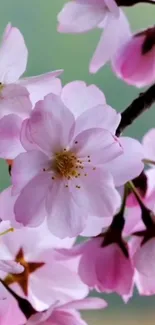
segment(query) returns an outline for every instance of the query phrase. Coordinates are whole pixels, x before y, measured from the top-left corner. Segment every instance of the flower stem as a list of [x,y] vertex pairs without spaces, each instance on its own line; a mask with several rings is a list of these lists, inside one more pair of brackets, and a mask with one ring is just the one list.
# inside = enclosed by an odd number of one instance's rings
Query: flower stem
[[114,217],[114,218],[110,227],[116,229],[118,228],[121,232],[123,230],[125,222],[124,215],[125,208],[126,204],[126,201],[128,193],[128,187],[126,184],[124,187],[124,193],[122,202],[120,210]]
[[33,315],[37,312],[36,311],[29,302],[29,301],[25,299],[20,297],[9,287],[8,287],[2,279],[0,279],[0,281],[7,291],[15,298],[18,303],[18,305],[20,309],[23,313],[25,315],[26,319],[28,319]]
[[14,230],[14,228],[10,228],[6,230],[5,231],[0,233],[0,237],[1,236],[8,234],[9,232],[13,232]]
[[128,181],[128,186],[131,190],[135,196],[140,206],[142,212],[142,216],[141,217],[143,222],[147,229],[148,228],[153,227],[154,223],[152,219],[153,212],[145,206],[145,205],[139,193],[134,185],[132,181],[130,181],[129,183]]

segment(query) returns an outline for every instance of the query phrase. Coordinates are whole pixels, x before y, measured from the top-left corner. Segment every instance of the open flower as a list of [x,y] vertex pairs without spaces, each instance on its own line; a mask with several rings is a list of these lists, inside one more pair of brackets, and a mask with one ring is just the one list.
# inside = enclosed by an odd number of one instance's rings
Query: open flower
[[117,50],[119,44],[124,42],[130,33],[128,22],[123,13],[119,8],[116,1],[112,0],[78,0],[74,1],[70,1],[66,3],[61,11],[58,15],[58,31],[62,33],[81,33],[86,32],[96,27],[105,28],[101,38],[94,55],[90,64],[90,72],[94,73],[98,71],[105,63],[111,59],[113,55]]
[[[12,169],[13,195],[18,194],[14,209],[16,221],[28,225],[35,226],[41,223],[46,215],[48,216],[48,225],[52,232],[58,236],[62,237],[71,236],[76,236],[84,230],[88,217],[94,216],[101,217],[112,217],[116,212],[120,203],[120,197],[114,185],[119,186],[123,184],[128,180],[133,178],[133,173],[139,174],[143,168],[143,164],[141,161],[143,156],[141,146],[137,141],[129,138],[123,138],[119,141],[114,134],[120,119],[118,114],[111,108],[105,105],[90,108],[80,115],[76,120],[70,110],[64,106],[59,97],[51,94],[45,97],[44,101],[40,101],[36,106],[32,113],[31,118],[25,121],[22,128],[21,139],[23,146],[28,152],[20,154],[15,160]],[[127,168],[128,164],[132,164],[133,169]]]
[[85,122],[89,119],[93,121],[97,117],[95,108],[93,113],[87,116],[80,121],[81,116],[75,121],[73,114],[64,106],[59,97],[52,94],[45,97],[44,101],[40,101],[32,113],[31,118],[24,122],[21,136],[23,145],[28,152],[21,154],[15,159],[12,170],[13,194],[19,194],[14,207],[15,215],[17,221],[27,225],[35,226],[43,221],[44,217],[47,213],[48,225],[52,232],[62,238],[68,236],[74,237],[80,233],[84,228],[88,216],[111,217],[120,205],[120,197],[114,186],[112,175],[104,165],[111,161],[122,153],[122,148],[117,138],[109,131],[102,127],[92,128],[86,129]]
[[[82,131],[94,128],[103,128],[108,131],[113,135],[113,139],[115,139],[115,133],[121,118],[120,114],[107,104],[105,97],[102,91],[94,85],[87,85],[82,81],[73,81],[64,86],[61,91],[61,99],[75,117],[76,121],[74,132],[74,136],[78,135],[82,126]],[[113,160],[107,162],[103,165],[109,170],[113,177],[115,186],[121,186],[129,180],[137,176],[143,168],[142,160],[143,156],[142,147],[138,141],[136,140],[125,137],[120,137],[119,141],[123,149],[123,154]],[[3,191],[0,196],[0,200],[1,216],[2,220],[8,220],[8,215],[13,227],[18,225],[14,223],[15,219],[13,208],[18,195],[11,196],[12,188]],[[111,223],[113,215],[108,218],[101,218],[95,215],[85,219],[85,225],[80,234],[84,236],[93,236],[97,235],[101,232],[102,228],[106,227]],[[25,122],[24,121],[22,133],[25,133],[24,129],[29,123]],[[29,133],[24,138],[24,148],[26,144],[25,141]],[[34,146],[33,150],[36,150],[36,146]],[[22,139],[23,135],[21,135],[22,144],[23,143]],[[30,146],[28,142],[28,151]],[[29,127],[27,126],[26,129],[28,131]],[[51,101],[51,106],[53,105]],[[31,123],[32,125],[32,118]]]

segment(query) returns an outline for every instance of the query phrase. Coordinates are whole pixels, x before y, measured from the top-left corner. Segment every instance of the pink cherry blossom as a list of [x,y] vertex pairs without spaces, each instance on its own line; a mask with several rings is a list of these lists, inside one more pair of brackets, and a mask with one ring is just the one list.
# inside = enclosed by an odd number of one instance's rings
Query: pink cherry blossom
[[[117,51],[116,55],[113,60],[113,68],[117,75],[129,84],[134,85],[138,87],[143,87],[149,85],[155,81],[154,67],[155,57],[154,39],[155,33],[155,28],[153,27],[148,29],[129,37],[124,44],[121,45],[119,50]],[[132,56],[132,61],[131,59]]]
[[20,296],[29,300],[35,309],[39,311],[45,310],[58,299],[62,304],[71,301],[71,300],[82,299],[88,294],[88,289],[86,285],[82,283],[77,272],[79,262],[77,258],[71,261],[63,258],[59,253],[59,249],[65,247],[71,247],[74,240],[69,239],[61,240],[55,237],[49,232],[45,223],[38,228],[33,229],[29,228],[23,228],[16,230],[12,233],[9,233],[1,238],[0,260],[11,260],[20,263],[24,267],[24,271],[20,275],[13,274],[10,270],[0,271],[0,277],[4,280],[5,284],[9,286]]
[[87,325],[85,321],[82,320],[80,315],[78,311],[76,310],[95,309],[102,309],[106,307],[107,306],[106,302],[102,299],[98,298],[88,298],[81,300],[77,301],[73,301],[67,304],[62,305],[56,304],[51,306],[47,311],[31,316],[31,317],[26,324],[27,325],[40,325],[55,324],[60,325],[64,324],[71,325]]
[[114,0],[106,1],[108,0],[96,0],[98,1],[92,0],[77,0],[74,2],[75,1],[70,1],[65,4],[62,10],[58,15],[58,20],[59,24],[58,27],[58,31],[65,33],[79,33],[91,30],[91,29],[95,28],[102,22],[111,11],[115,16],[118,16],[119,12],[119,10]]
[[[85,283],[91,287],[96,288],[100,291],[109,293],[111,292],[115,292],[122,296],[129,294],[131,290],[133,281],[133,268],[129,257],[125,256],[124,253],[118,245],[114,243],[110,245],[105,247],[101,247],[102,243],[102,239],[98,238],[93,239],[87,243],[84,248],[79,267],[79,273],[82,279]],[[93,256],[91,255],[93,251]]]
[[114,0],[97,0],[99,1],[91,0],[78,0],[74,1],[70,1],[66,3],[61,11],[58,15],[58,31],[62,33],[81,33],[86,32],[97,27],[104,29],[104,31],[102,35],[96,50],[90,64],[90,72],[94,73],[98,71],[105,63],[111,59],[116,52],[118,48],[120,43],[123,44],[129,36],[131,34],[127,20],[124,15],[124,14],[119,8]]
[[[120,205],[120,197],[114,186],[113,180],[112,176],[105,165],[122,153],[122,149],[117,138],[111,134],[111,132],[100,126],[95,129],[94,120],[97,116],[95,107],[90,116],[85,114],[84,119],[81,115],[76,121],[73,115],[63,104],[57,96],[51,94],[37,104],[32,113],[31,118],[24,123],[24,134],[22,134],[22,143],[28,151],[20,155],[15,159],[12,170],[13,194],[19,194],[14,208],[16,220],[24,224],[34,226],[40,223],[43,219],[44,215],[48,216],[48,225],[52,232],[58,236],[63,237],[69,236],[73,237],[79,234],[84,229],[88,216],[111,217]],[[85,124],[88,118],[92,119],[93,127],[86,129]],[[24,201],[30,202],[25,207]],[[32,194],[35,188],[35,196]],[[34,150],[34,143],[37,148]]]
[[[143,167],[142,159],[143,153],[142,147],[139,142],[133,139],[121,137],[119,141],[115,136],[115,132],[120,120],[120,114],[106,104],[99,105],[94,107],[87,108],[88,102],[83,113],[75,119],[71,111],[65,107],[58,97],[51,94],[47,96],[44,100],[38,103],[32,113],[31,118],[24,122],[21,135],[21,140],[23,147],[28,151],[18,156],[13,165],[12,171],[13,195],[18,194],[14,209],[16,221],[31,226],[39,225],[47,213],[49,227],[54,234],[61,237],[72,236],[76,236],[82,232],[87,224],[88,216],[112,218],[120,203],[120,198],[113,185],[119,186],[136,176],[142,171]],[[67,98],[69,107],[76,96],[74,95],[69,104],[69,95],[74,94],[69,91]],[[67,159],[67,165],[62,164],[62,159]],[[31,193],[35,187],[36,193],[35,198]],[[24,204],[25,200],[30,203],[25,207]],[[91,97],[86,95],[87,100]],[[74,85],[69,85],[72,89]],[[64,96],[65,91],[61,92]],[[57,162],[59,166],[57,170]],[[93,188],[91,185],[93,181]],[[74,110],[74,104],[72,110]]]
[[[76,119],[76,122],[74,132],[75,136],[81,132],[81,124],[83,132],[84,131],[91,128],[103,128],[110,131],[115,138],[115,133],[121,118],[120,114],[118,113],[106,103],[105,97],[102,91],[94,85],[87,85],[82,81],[75,81],[63,86],[61,93],[61,99],[73,114]],[[143,149],[139,142],[133,139],[122,137],[119,140],[123,149],[123,154],[112,161],[105,164],[106,167],[112,175],[116,186],[119,186],[125,183],[139,174],[143,168],[142,157],[143,159]],[[101,218],[95,215],[90,218],[85,219],[84,229],[81,229],[81,235],[86,236],[92,236],[97,235],[112,222],[112,215],[108,218]],[[15,223],[15,218],[14,213],[12,210],[17,197],[15,196],[11,196],[11,190],[6,190],[0,195],[1,217],[4,220],[8,220],[8,214],[13,226],[17,227],[17,223]],[[21,140],[26,131],[26,138],[24,137],[24,148],[26,145],[26,139],[28,136],[28,150],[32,148],[32,142],[30,138],[26,120],[23,124]],[[4,146],[4,150],[9,147],[5,141]],[[6,134],[8,134],[7,122],[6,124]],[[33,150],[36,150],[36,146],[33,144]],[[36,220],[40,223],[38,215]],[[18,145],[13,150],[18,150]],[[41,211],[41,218],[43,217],[43,213]],[[31,141],[31,147],[29,146]],[[95,119],[94,116],[94,111],[95,113]]]
[[133,282],[134,270],[130,259],[130,255],[126,255],[127,250],[123,251],[119,244],[115,242],[110,242],[112,243],[104,247],[104,239],[100,237],[97,237],[92,239],[74,247],[70,250],[62,250],[62,254],[66,254],[67,258],[69,255],[71,258],[75,256],[80,256],[79,270],[79,274],[84,283],[85,283],[91,288],[97,289],[99,291],[108,293],[115,292],[123,297],[130,295],[133,286]]

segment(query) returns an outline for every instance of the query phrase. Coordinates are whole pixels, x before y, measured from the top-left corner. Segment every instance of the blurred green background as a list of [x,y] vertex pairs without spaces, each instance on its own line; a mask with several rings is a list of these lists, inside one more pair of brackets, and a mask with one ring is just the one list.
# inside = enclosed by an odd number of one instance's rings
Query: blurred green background
[[[64,72],[62,79],[63,83],[75,80],[83,80],[89,83],[93,83],[100,87],[104,92],[108,103],[115,108],[120,111],[127,107],[130,103],[138,94],[140,90],[125,84],[114,76],[111,70],[110,66],[106,66],[95,75],[90,75],[88,71],[88,64],[99,39],[100,31],[96,30],[87,34],[79,35],[66,35],[58,34],[56,30],[57,22],[56,16],[65,2],[64,0],[0,0],[0,33],[2,34],[5,27],[8,22],[19,28],[24,35],[27,46],[29,50],[29,59],[26,74],[28,76],[39,74],[52,70],[63,68]],[[153,325],[155,317],[154,307],[155,301],[153,297],[149,298],[139,297],[135,294],[134,298],[127,305],[123,305],[121,299],[115,296],[104,296],[109,303],[109,308],[101,312],[95,312],[85,313],[84,316],[90,325],[106,324],[133,325],[144,324]],[[149,26],[155,22],[155,6],[151,5],[140,5],[125,10],[132,26],[133,30]],[[155,127],[155,110],[153,109],[146,113],[125,132],[131,136],[141,138],[144,133],[151,127]],[[4,162],[0,162],[0,190],[9,185],[9,178],[6,166]]]

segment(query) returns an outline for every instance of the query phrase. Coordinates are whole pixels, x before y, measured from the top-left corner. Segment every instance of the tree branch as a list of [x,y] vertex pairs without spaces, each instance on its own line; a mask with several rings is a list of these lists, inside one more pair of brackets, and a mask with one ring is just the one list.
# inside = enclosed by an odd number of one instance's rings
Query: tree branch
[[120,123],[116,131],[116,135],[119,136],[123,132],[125,128],[132,124],[141,114],[150,108],[155,101],[155,84],[149,88],[146,92],[140,94],[139,97],[134,100],[129,107],[126,108],[121,114],[122,118]]
[[127,7],[135,5],[139,3],[144,3],[155,4],[155,1],[153,0],[115,0],[118,6],[127,6]]
[[26,319],[28,319],[33,315],[37,312],[36,311],[29,302],[29,301],[25,299],[20,297],[9,287],[5,284],[5,280],[4,282],[1,278],[0,281],[6,289],[16,300],[20,309],[23,313],[25,315]]

